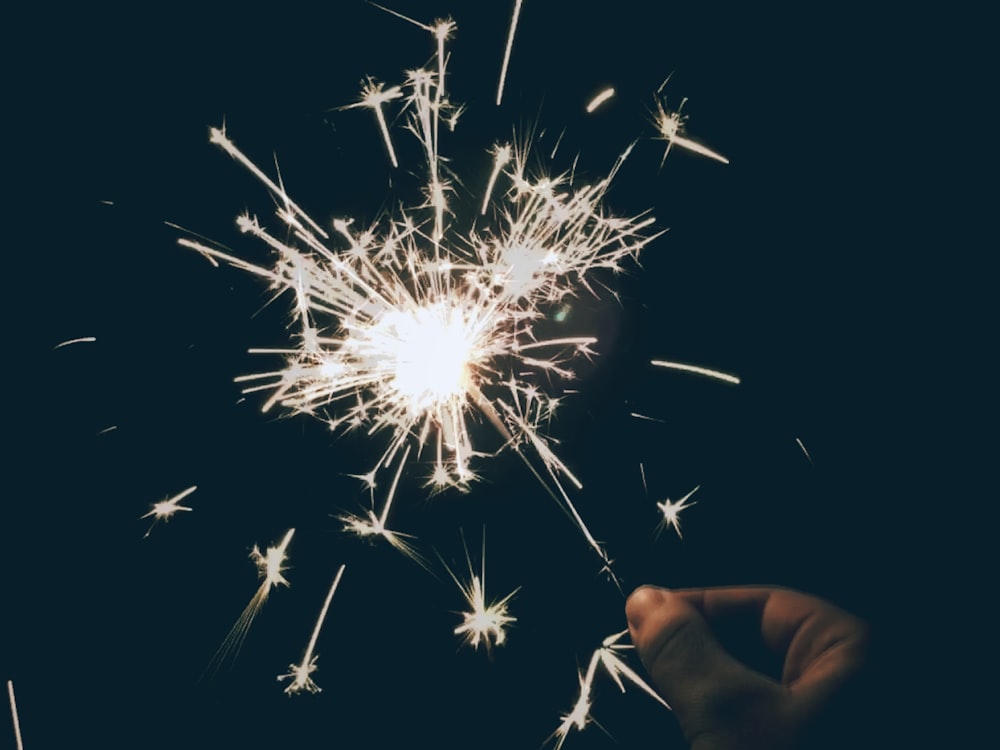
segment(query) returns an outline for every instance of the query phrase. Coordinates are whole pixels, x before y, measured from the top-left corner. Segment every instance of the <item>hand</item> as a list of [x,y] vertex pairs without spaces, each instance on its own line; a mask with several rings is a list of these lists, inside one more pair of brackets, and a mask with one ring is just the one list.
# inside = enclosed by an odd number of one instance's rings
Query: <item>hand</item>
[[[866,746],[854,735],[861,704],[852,703],[866,657],[869,629],[862,620],[819,598],[788,589],[743,587],[673,590],[642,586],[629,597],[625,608],[632,640],[654,685],[672,707],[692,750],[788,750],[801,748]],[[770,677],[742,663],[720,643],[719,635],[728,631],[745,644],[750,635],[781,661],[780,674]],[[732,631],[738,625],[742,633]]]

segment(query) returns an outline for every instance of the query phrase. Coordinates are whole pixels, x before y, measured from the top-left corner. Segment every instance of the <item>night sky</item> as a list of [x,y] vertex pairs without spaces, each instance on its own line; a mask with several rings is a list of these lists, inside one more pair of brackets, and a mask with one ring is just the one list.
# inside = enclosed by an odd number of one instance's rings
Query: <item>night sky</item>
[[[575,527],[510,451],[475,463],[481,479],[471,490],[428,497],[421,465],[401,482],[392,518],[435,563],[436,578],[388,548],[342,535],[336,515],[366,507],[367,493],[348,473],[364,473],[383,448],[382,437],[331,434],[319,420],[261,412],[262,395],[243,397],[233,379],[263,367],[247,350],[286,343],[289,298],[272,299],[262,280],[180,248],[175,223],[256,262],[267,262],[266,248],[238,233],[233,219],[247,209],[276,225],[268,192],[208,140],[208,127],[225,124],[236,144],[270,174],[276,157],[289,194],[323,225],[346,216],[365,226],[395,204],[419,202],[420,152],[397,126],[400,170],[392,171],[371,112],[337,108],[355,101],[366,74],[391,84],[434,54],[427,32],[354,0],[318,9],[292,3],[254,11],[237,4],[187,10],[167,3],[131,15],[89,7],[21,17],[7,29],[21,51],[12,81],[8,154],[18,189],[6,222],[7,485],[0,516],[7,570],[0,643],[0,680],[14,680],[26,748],[392,747],[397,746],[539,748],[577,699],[577,672],[604,637],[625,627],[623,599]],[[651,209],[664,233],[634,264],[572,301],[563,320],[540,323],[550,335],[597,335],[597,358],[579,364],[576,381],[549,433],[585,488],[571,495],[594,534],[606,544],[626,593],[644,582],[676,587],[769,582],[812,591],[880,625],[894,606],[887,588],[905,562],[883,550],[903,501],[892,492],[901,428],[886,374],[907,332],[897,297],[903,248],[893,240],[893,164],[872,145],[886,140],[896,62],[877,44],[888,18],[750,4],[676,8],[626,0],[595,10],[563,0],[524,1],[502,107],[493,103],[512,3],[399,1],[393,7],[425,23],[450,14],[457,24],[449,67],[449,94],[469,109],[441,146],[456,174],[455,225],[476,212],[493,142],[533,132],[545,156],[565,128],[554,170],[576,166],[580,181],[604,175],[627,144],[639,140],[604,202],[619,216]],[[454,633],[463,602],[434,555],[463,566],[462,534],[475,554],[486,525],[488,586],[496,596],[521,586],[510,607],[517,621],[493,656],[461,647]],[[620,696],[611,680],[599,678],[591,726],[565,748],[684,747],[674,718],[637,689]],[[288,587],[273,591],[235,660],[206,675],[213,654],[259,585],[249,549],[275,543],[293,526]],[[275,677],[300,659],[332,577],[342,562],[348,567],[318,642],[320,694],[286,697]],[[650,121],[655,92],[667,75],[667,106],[684,105],[689,136],[730,158],[728,166],[674,148],[661,169],[662,146]],[[684,535],[656,534],[657,502],[698,486],[697,504],[682,516]],[[146,533],[149,505],[193,485],[192,509]],[[739,374],[740,386],[649,366],[651,358],[687,362]],[[486,451],[501,447],[488,422],[472,431]],[[584,105],[607,85],[618,94],[592,115]],[[62,341],[91,335],[97,341],[55,348]],[[4,719],[0,747],[14,747]]]

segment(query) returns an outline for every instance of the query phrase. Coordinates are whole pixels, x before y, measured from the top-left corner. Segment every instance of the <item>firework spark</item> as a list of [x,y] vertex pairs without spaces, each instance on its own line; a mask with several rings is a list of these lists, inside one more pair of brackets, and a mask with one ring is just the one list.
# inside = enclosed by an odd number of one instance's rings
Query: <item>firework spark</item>
[[694,365],[667,361],[659,360],[652,360],[651,364],[658,367],[688,372],[713,378],[736,385],[740,384],[741,380],[738,376],[716,370]]
[[157,523],[161,521],[166,522],[177,512],[182,511],[192,511],[192,508],[180,505],[180,502],[196,490],[198,486],[192,486],[174,496],[167,499],[153,503],[149,512],[140,517],[140,520],[152,517],[153,519],[143,538],[147,538]]
[[53,347],[54,350],[80,343],[92,343],[97,341],[96,337],[89,336],[87,337],[81,337],[68,340],[61,342]]
[[[583,522],[562,484],[582,485],[554,451],[544,431],[561,400],[544,389],[573,380],[572,359],[592,356],[593,336],[545,338],[534,325],[566,297],[593,290],[590,276],[597,270],[616,272],[660,234],[647,232],[655,220],[648,213],[624,219],[606,213],[601,203],[632,146],[620,155],[605,178],[578,187],[570,174],[535,174],[528,170],[529,144],[493,146],[494,168],[479,206],[481,224],[454,226],[448,197],[453,191],[438,147],[439,122],[457,111],[444,93],[446,55],[443,44],[455,27],[450,20],[427,25],[383,8],[431,33],[437,43],[436,65],[407,73],[405,84],[388,88],[369,80],[356,106],[375,110],[390,154],[394,154],[383,109],[398,105],[406,130],[420,142],[428,168],[423,202],[384,217],[365,230],[355,231],[352,218],[334,220],[332,238],[240,151],[222,128],[212,128],[210,140],[254,174],[274,197],[284,239],[247,213],[238,219],[239,229],[265,243],[278,257],[273,267],[258,266],[196,239],[182,238],[178,241],[215,262],[222,261],[266,279],[277,297],[287,292],[294,300],[292,316],[299,330],[295,347],[252,351],[285,359],[281,367],[237,378],[246,392],[271,392],[262,406],[317,416],[334,429],[389,435],[388,445],[369,472],[361,474],[372,492],[373,508],[364,515],[343,516],[346,530],[361,536],[381,536],[404,552],[413,548],[385,525],[403,466],[411,456],[431,463],[427,483],[433,493],[450,487],[465,491],[477,477],[471,461],[487,453],[474,448],[471,425],[480,419],[493,425],[505,445],[521,457],[548,493],[564,509],[606,565],[609,558]],[[380,512],[374,511],[375,478],[397,461],[392,487]]]
[[12,680],[8,680],[7,685],[10,706],[16,741],[17,750],[23,750],[23,745],[15,696],[13,682]]
[[810,464],[813,464],[813,461],[809,452],[800,438],[795,438],[796,442],[808,460]]
[[319,656],[314,651],[318,636],[346,566],[341,564],[327,595],[301,662],[289,665],[290,673],[276,677],[278,681],[291,680],[284,692],[290,696],[301,692],[304,690],[313,693],[321,692],[321,688],[312,680],[311,674],[318,669],[317,661]]
[[287,531],[279,545],[269,547],[262,553],[256,544],[249,555],[258,569],[258,575],[262,580],[260,586],[243,611],[213,657],[206,672],[215,672],[228,657],[235,658],[239,651],[256,616],[267,600],[271,589],[279,585],[289,587],[289,583],[283,574],[287,567],[287,548],[295,531],[294,528]]
[[587,113],[593,113],[600,106],[615,95],[615,89],[611,87],[605,89],[595,96],[587,105],[585,109]]
[[522,0],[515,0],[513,11],[502,63],[498,86],[496,101],[497,107],[501,104],[509,62],[521,8],[522,4]]
[[621,652],[633,649],[633,645],[621,642],[622,638],[628,633],[627,629],[605,638],[599,648],[593,652],[586,671],[579,673],[580,692],[577,700],[570,712],[562,716],[560,725],[549,739],[555,739],[555,749],[560,750],[570,732],[574,730],[581,731],[594,720],[591,716],[593,686],[598,666],[603,666],[611,678],[624,694],[626,680],[632,683],[669,710],[669,704],[631,668],[618,656]]
[[[665,161],[672,147],[676,146],[707,157],[728,165],[730,161],[725,157],[683,135],[687,116],[681,114],[681,110],[687,99],[683,99],[677,109],[672,111],[666,108],[666,100],[658,96],[656,100],[656,108],[653,121],[658,131],[657,139],[666,141],[667,145],[664,151],[661,161],[661,166]],[[661,91],[666,82],[660,86]]]
[[694,488],[679,500],[673,502],[668,497],[662,502],[657,502],[657,508],[662,512],[662,517],[657,528],[657,536],[668,527],[672,527],[676,532],[679,538],[682,538],[680,519],[680,513],[693,505],[697,504],[697,501],[689,503],[687,501],[700,489],[700,485]]
[[482,641],[488,653],[495,646],[502,645],[506,639],[506,627],[517,620],[509,614],[508,604],[520,589],[519,587],[500,599],[487,604],[485,589],[486,584],[485,571],[485,530],[484,528],[481,555],[481,566],[479,575],[474,573],[470,556],[463,535],[463,542],[469,574],[468,582],[463,582],[447,564],[442,561],[447,571],[461,591],[466,601],[468,610],[460,612],[464,622],[454,629],[455,634],[463,636],[466,643],[477,649]]

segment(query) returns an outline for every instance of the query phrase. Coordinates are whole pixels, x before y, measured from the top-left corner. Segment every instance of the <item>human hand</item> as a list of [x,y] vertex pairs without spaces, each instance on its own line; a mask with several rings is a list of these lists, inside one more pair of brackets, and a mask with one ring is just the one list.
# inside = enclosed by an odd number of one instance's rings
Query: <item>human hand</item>
[[[745,587],[669,590],[646,586],[636,590],[625,604],[631,639],[654,685],[670,704],[692,750],[784,750],[841,746],[847,737],[856,739],[857,719],[856,689],[867,655],[868,627],[862,620],[821,599],[789,589]],[[744,631],[739,636],[744,643],[751,635],[782,662],[777,680],[751,668],[727,651],[717,636],[735,625]]]

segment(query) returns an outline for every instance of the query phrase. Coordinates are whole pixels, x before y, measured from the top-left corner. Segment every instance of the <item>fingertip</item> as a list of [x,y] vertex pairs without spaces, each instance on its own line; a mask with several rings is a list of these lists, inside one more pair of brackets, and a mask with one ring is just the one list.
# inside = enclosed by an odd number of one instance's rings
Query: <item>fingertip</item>
[[626,601],[625,609],[628,625],[633,631],[641,627],[642,622],[651,610],[659,608],[670,593],[669,589],[648,585],[644,585],[633,591]]

